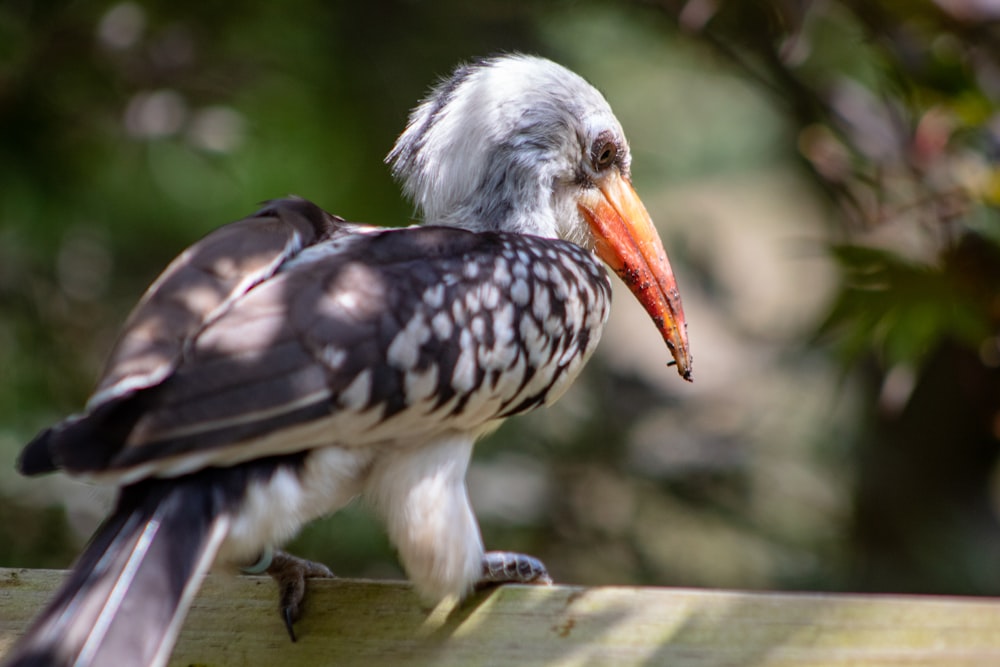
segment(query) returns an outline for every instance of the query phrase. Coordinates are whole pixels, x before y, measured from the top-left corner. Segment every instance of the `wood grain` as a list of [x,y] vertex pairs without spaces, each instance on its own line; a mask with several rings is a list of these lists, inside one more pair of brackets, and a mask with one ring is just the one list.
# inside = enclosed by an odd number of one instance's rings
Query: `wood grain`
[[[364,666],[625,666],[718,667],[731,666],[911,665],[951,667],[1000,665],[1000,599],[767,593],[629,587],[507,586],[478,593],[461,605],[443,604],[432,610],[422,604],[407,583],[352,580],[318,580],[311,582],[305,616],[296,626],[300,641],[291,643],[278,616],[276,588],[269,578],[208,576],[188,618],[170,664],[177,667],[217,665]],[[62,571],[0,569],[0,658],[9,648],[65,575]]]

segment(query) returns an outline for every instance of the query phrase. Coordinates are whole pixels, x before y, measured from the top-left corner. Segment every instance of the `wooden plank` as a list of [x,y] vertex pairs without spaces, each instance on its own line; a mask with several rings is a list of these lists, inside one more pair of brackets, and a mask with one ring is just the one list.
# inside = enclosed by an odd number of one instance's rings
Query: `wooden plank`
[[[292,645],[278,616],[276,588],[268,578],[208,576],[187,621],[170,664],[178,667],[194,665],[399,666],[624,666],[717,667],[747,665],[762,667],[915,665],[949,667],[1000,665],[1000,599],[764,593],[630,587],[508,586],[476,594],[462,606],[442,605],[432,610],[421,604],[407,583],[339,580],[311,582],[305,618],[297,625],[300,640]],[[54,571],[0,569],[0,658],[49,596],[65,573]]]

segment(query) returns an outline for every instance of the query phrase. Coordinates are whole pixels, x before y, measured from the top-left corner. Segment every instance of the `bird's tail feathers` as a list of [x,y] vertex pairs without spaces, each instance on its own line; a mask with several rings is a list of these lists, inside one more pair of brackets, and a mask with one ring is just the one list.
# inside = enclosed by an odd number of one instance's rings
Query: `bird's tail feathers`
[[229,517],[210,490],[197,485],[156,480],[123,489],[116,511],[103,523],[50,603],[11,652],[3,667],[84,667],[106,665],[121,667],[157,666],[166,664],[189,606],[228,531]]

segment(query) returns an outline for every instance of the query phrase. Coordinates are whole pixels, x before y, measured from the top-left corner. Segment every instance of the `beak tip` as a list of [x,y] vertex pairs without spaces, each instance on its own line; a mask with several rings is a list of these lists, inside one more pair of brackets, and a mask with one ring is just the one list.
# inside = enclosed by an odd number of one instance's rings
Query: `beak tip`
[[677,359],[672,360],[667,363],[667,367],[676,366],[679,375],[687,382],[693,382],[693,378],[691,358],[685,359],[683,364],[679,363]]

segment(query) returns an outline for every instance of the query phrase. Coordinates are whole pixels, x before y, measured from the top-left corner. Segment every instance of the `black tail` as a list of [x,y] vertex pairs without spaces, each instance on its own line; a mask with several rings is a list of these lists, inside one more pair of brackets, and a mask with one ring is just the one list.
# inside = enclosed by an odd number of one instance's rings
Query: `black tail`
[[90,666],[147,667],[166,664],[188,608],[225,535],[230,521],[217,490],[196,477],[170,480],[151,480],[123,489],[115,512],[101,526],[54,598],[7,657],[4,667],[86,667]]

